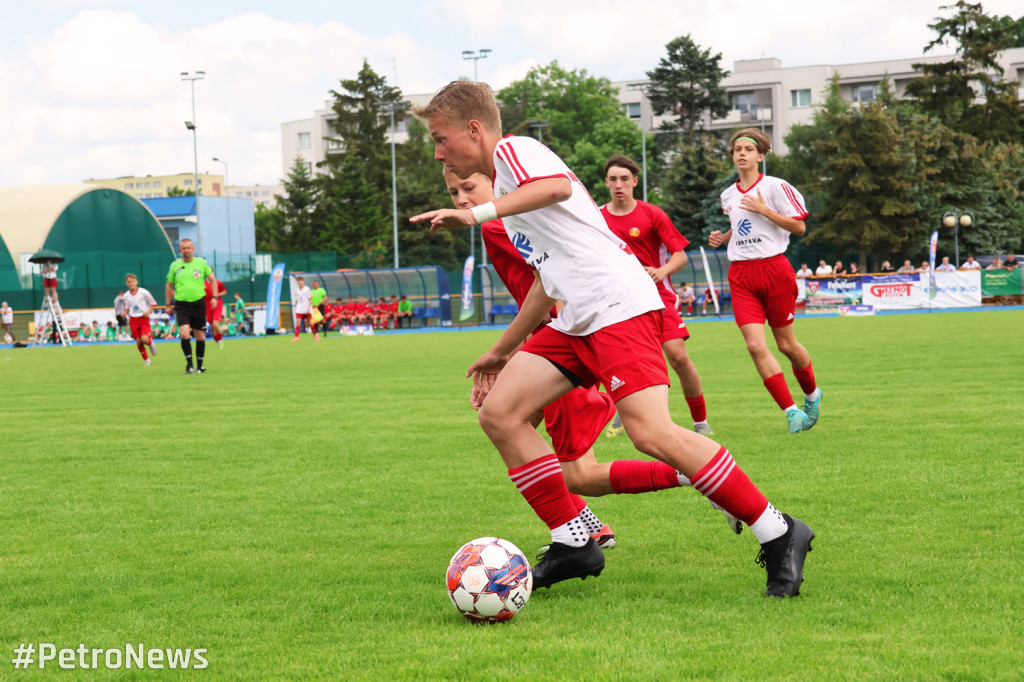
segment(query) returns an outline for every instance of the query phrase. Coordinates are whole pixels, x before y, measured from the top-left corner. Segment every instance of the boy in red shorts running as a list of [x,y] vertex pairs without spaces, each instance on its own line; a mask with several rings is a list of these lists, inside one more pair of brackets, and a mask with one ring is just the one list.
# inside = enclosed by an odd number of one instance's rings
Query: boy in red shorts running
[[132,338],[136,341],[138,350],[144,361],[145,367],[151,364],[146,351],[146,345],[151,353],[155,357],[156,351],[152,338],[152,332],[150,322],[150,316],[157,306],[155,299],[149,291],[138,286],[137,276],[132,273],[128,273],[125,278],[128,291],[123,294],[123,304],[128,315],[129,327]]
[[220,324],[223,319],[224,303],[223,297],[227,294],[226,287],[222,281],[218,280],[207,280],[205,283],[206,299],[206,319],[210,326],[214,340],[217,345],[219,350],[223,350],[223,335]]
[[[668,376],[661,346],[661,299],[648,273],[608,228],[583,185],[556,155],[531,137],[501,137],[500,113],[489,86],[479,82],[455,81],[438,92],[427,106],[414,108],[414,115],[426,122],[435,146],[435,158],[461,179],[478,172],[493,179],[495,200],[471,209],[440,209],[412,217],[411,222],[427,222],[431,229],[456,229],[501,218],[514,247],[538,274],[518,314],[493,347],[470,366],[481,426],[501,455],[518,490],[551,531],[552,546],[534,569],[535,586],[546,587],[567,579],[600,575],[605,558],[575,509],[556,456],[532,425],[530,417],[574,388],[604,383],[636,448],[687,475],[695,489],[750,526],[761,545],[760,561],[766,567],[768,596],[797,596],[813,534],[806,523],[777,511],[737,465],[728,451],[713,441],[673,423],[668,410]],[[545,318],[557,300],[565,303],[557,318],[516,349]]]
[[[758,130],[749,127],[734,134],[729,145],[740,179],[721,194],[722,210],[730,219],[731,229],[724,234],[717,230],[710,233],[709,244],[715,248],[728,241],[729,280],[735,318],[756,368],[767,390],[786,415],[789,433],[809,430],[818,421],[822,392],[817,386],[809,353],[796,339],[794,328],[796,299],[798,295],[795,272],[785,256],[790,234],[801,235],[806,231],[804,220],[808,215],[801,194],[785,181],[759,173],[759,164],[770,149],[770,139]],[[767,346],[764,327],[765,320],[769,324],[780,352],[787,356],[804,394],[803,410],[797,408],[778,362]]]

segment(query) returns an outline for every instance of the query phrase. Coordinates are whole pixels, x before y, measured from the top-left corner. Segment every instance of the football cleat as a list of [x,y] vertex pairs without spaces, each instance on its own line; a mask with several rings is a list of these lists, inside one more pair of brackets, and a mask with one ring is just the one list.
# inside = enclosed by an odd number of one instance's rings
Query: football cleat
[[157,351],[154,343],[149,343],[148,346],[151,355],[155,357],[157,355]]
[[185,374],[188,375],[194,374],[197,372],[196,371],[192,365],[188,365],[185,371]]
[[786,412],[786,416],[788,424],[788,433],[798,433],[804,430],[807,419],[807,415],[800,409],[794,407]]
[[607,524],[604,524],[600,531],[590,535],[601,549],[610,549],[616,546],[616,539],[614,533]]
[[151,364],[150,359],[148,358],[146,358],[144,362],[144,366],[150,366]]
[[616,413],[612,421],[608,426],[605,432],[606,437],[611,438],[616,437],[624,432],[624,428],[620,417],[618,413]]
[[694,423],[694,432],[706,436],[713,435],[713,431],[707,421]]
[[782,514],[788,525],[787,531],[783,536],[762,544],[755,563],[765,568],[767,573],[766,596],[783,598],[798,596],[803,578],[803,570],[807,553],[812,550],[811,543],[815,536],[810,527],[799,519]]
[[222,350],[224,346],[224,341],[222,340],[218,342],[217,343],[218,350]]
[[533,568],[533,590],[542,587],[549,588],[555,583],[575,578],[585,579],[590,576],[599,576],[605,565],[604,554],[594,539],[590,538],[582,547],[574,547],[553,541],[541,560]]
[[729,527],[735,534],[740,535],[743,529],[743,522],[737,518],[714,502],[708,498],[706,498],[714,509],[722,512]]
[[820,406],[822,395],[820,388],[816,388],[817,398],[813,400],[809,400],[805,397],[803,405],[803,410],[806,416],[803,425],[803,430],[808,430],[814,426],[818,420],[820,412]]
[[195,372],[199,374],[206,373],[207,369],[204,367],[198,367]]

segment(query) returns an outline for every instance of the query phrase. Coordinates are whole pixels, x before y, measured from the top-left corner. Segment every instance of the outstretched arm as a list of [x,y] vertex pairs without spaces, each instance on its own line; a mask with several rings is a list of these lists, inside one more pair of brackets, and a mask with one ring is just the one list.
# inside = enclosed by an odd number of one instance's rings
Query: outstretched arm
[[[489,202],[493,209],[494,214],[484,219],[501,218],[524,213],[564,201],[570,197],[572,192],[571,181],[565,177],[554,177],[535,180],[521,186],[508,194]],[[417,215],[410,218],[410,222],[429,222],[431,232],[441,229],[461,229],[484,221],[478,217],[487,213],[488,203],[473,209],[441,209]]]

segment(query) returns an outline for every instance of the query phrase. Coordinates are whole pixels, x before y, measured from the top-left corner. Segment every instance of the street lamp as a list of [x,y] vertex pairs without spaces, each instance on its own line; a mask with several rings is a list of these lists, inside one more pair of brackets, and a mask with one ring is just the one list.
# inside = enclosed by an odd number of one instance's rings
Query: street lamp
[[395,129],[395,110],[403,110],[408,106],[408,102],[389,102],[381,104],[377,107],[378,111],[386,111],[390,113],[391,160],[392,170],[393,227],[394,253],[394,268],[399,269],[399,249],[398,226],[397,195],[396,166],[395,141],[396,130]]
[[950,227],[954,228],[956,265],[959,269],[960,264],[958,240],[958,230],[960,226],[967,228],[971,226],[973,222],[973,214],[968,211],[960,211],[958,208],[951,211],[947,211],[943,217],[943,225],[948,228]]
[[195,108],[195,91],[194,86],[196,80],[204,79],[205,75],[205,71],[197,71],[193,72],[181,72],[180,75],[182,81],[189,80],[191,87],[192,109],[192,120],[184,122],[187,129],[192,131],[193,135],[194,161],[194,189],[196,200],[197,238],[198,242],[197,246],[202,254],[201,245],[201,233],[199,225],[199,204],[198,199],[200,191],[199,185],[198,172],[197,139]]
[[467,50],[462,51],[463,60],[472,60],[474,63],[474,82],[478,82],[477,71],[477,64],[480,59],[485,59],[492,50],[490,49],[481,49],[477,51]]
[[230,209],[230,198],[228,190],[228,163],[216,157],[212,157],[213,161],[223,164],[225,172],[225,188],[226,208],[227,226],[228,248],[228,261],[230,264],[231,258],[231,232]]
[[539,142],[543,143],[542,134],[542,129],[550,126],[548,120],[529,120],[524,123],[530,128],[536,129],[537,133],[537,138]]
[[643,200],[647,202],[647,178],[646,155],[646,122],[644,114],[645,109],[644,105],[647,98],[648,83],[632,83],[627,85],[627,90],[634,91],[639,91],[641,94],[640,106],[641,112],[640,121],[640,125],[642,141],[642,163],[643,185]]

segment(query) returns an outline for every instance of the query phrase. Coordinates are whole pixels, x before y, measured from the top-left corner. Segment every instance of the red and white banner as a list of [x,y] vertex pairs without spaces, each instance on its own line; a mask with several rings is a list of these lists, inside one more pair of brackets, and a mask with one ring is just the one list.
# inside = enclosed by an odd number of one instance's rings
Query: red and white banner
[[875,310],[968,307],[981,306],[981,280],[979,271],[935,272],[936,294],[934,299],[929,300],[930,278],[919,274],[901,275],[897,274],[864,276],[862,280],[863,304],[873,306]]

